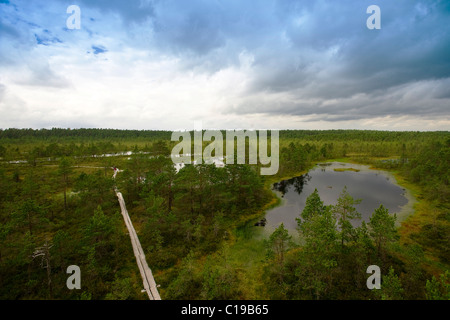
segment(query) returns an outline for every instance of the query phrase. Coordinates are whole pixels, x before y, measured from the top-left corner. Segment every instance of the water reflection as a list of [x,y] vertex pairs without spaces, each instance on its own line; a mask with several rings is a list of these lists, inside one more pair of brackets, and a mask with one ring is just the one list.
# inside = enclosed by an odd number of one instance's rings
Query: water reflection
[[303,187],[307,184],[310,179],[311,181],[311,177],[308,173],[303,175],[286,180],[276,183],[273,184],[273,190],[280,192],[282,197],[291,189],[291,185],[295,188],[293,189],[297,194],[301,194],[303,190]]

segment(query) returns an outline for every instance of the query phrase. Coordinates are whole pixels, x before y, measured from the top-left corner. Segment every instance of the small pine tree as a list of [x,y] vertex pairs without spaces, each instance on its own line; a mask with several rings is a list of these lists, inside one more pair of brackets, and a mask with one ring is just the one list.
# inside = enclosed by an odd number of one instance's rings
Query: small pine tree
[[396,215],[390,215],[388,209],[381,205],[376,209],[372,215],[368,224],[370,228],[370,234],[375,242],[377,249],[377,253],[379,257],[384,258],[385,253],[387,244],[396,240],[397,236],[397,231],[395,227]]

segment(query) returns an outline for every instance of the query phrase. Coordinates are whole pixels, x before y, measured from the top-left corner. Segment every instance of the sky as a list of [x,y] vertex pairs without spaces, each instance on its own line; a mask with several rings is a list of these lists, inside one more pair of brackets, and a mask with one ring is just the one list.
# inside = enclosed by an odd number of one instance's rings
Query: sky
[[[202,0],[32,0],[0,0],[0,128],[105,128],[159,130],[193,129],[195,122],[201,121],[203,129],[359,129],[427,131],[432,130],[450,130],[450,1],[436,0],[316,0]],[[380,8],[381,29],[368,29],[367,22],[373,13],[366,10],[373,4]],[[66,9],[72,4],[80,7],[80,29],[67,28],[73,12]]]

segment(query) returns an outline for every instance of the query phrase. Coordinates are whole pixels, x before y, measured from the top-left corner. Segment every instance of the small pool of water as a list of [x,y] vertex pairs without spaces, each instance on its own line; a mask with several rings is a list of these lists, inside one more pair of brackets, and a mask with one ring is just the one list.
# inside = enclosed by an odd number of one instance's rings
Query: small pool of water
[[388,209],[391,214],[398,213],[403,217],[405,208],[411,209],[411,196],[408,191],[397,185],[393,176],[384,171],[370,169],[364,165],[335,162],[329,162],[317,165],[306,174],[288,180],[284,180],[274,184],[273,189],[282,199],[281,205],[268,211],[265,217],[267,221],[266,230],[271,232],[282,223],[292,233],[296,233],[297,224],[296,220],[305,206],[306,198],[317,188],[320,196],[325,205],[335,204],[346,185],[349,194],[355,199],[361,199],[361,203],[355,206],[361,214],[361,220],[352,221],[353,226],[359,226],[363,220],[368,222],[373,211],[382,204]]

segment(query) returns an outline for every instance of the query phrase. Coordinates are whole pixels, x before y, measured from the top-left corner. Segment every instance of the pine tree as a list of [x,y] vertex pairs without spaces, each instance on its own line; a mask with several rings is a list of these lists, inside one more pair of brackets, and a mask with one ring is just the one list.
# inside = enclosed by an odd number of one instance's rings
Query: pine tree
[[397,231],[395,225],[396,215],[390,215],[388,209],[381,205],[376,209],[372,215],[368,224],[370,228],[370,235],[374,240],[377,248],[377,252],[378,256],[384,259],[387,244],[396,240],[397,236]]
[[296,218],[298,226],[301,227],[302,221],[307,221],[309,220],[313,217],[321,214],[328,210],[326,206],[324,204],[322,200],[321,200],[317,189],[315,189],[313,193],[306,198],[306,203],[304,208],[302,212],[301,213],[301,218],[302,219]]
[[282,222],[281,225],[271,234],[267,243],[269,256],[275,256],[275,260],[277,261],[279,265],[284,265],[284,258],[285,254],[289,248],[293,246],[292,237],[286,228]]
[[340,228],[341,242],[341,248],[343,248],[346,242],[350,241],[355,235],[354,229],[352,225],[350,220],[355,219],[361,219],[361,214],[356,210],[355,205],[359,204],[361,201],[360,199],[356,200],[349,194],[345,186],[340,196],[337,200],[337,204],[332,207],[332,211],[337,219]]
[[390,267],[388,275],[382,277],[382,282],[380,290],[375,290],[376,294],[380,295],[382,300],[403,300],[403,294],[404,290],[400,281],[399,277],[395,274],[394,269]]
[[301,215],[304,221],[298,220],[301,234],[306,242],[300,254],[300,258],[302,266],[296,270],[297,277],[299,276],[305,290],[309,291],[315,299],[320,299],[325,297],[332,283],[337,264],[337,250],[336,243],[337,237],[336,220],[331,211],[331,206],[324,206],[316,189],[307,199],[305,207]]

